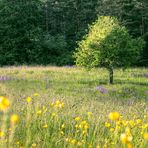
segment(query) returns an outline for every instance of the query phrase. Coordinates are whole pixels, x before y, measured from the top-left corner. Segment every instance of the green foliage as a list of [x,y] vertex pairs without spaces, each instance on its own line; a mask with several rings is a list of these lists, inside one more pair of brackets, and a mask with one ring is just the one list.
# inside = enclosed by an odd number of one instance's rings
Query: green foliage
[[26,63],[30,63],[34,59],[33,54],[35,54],[38,47],[40,49],[39,45],[41,38],[42,30],[41,26],[42,26],[41,22],[42,18],[42,13],[41,4],[39,0],[25,1],[20,1],[16,0],[15,2],[13,1],[4,0],[0,2],[0,31],[0,64],[3,65],[22,64]]
[[98,4],[97,14],[100,16],[101,15],[114,16],[128,29],[130,34],[134,37],[142,37],[146,43],[145,47],[141,53],[140,58],[136,63],[136,65],[147,65],[148,63],[148,23],[148,1],[146,0],[104,0],[100,0]]
[[[0,65],[4,65],[37,64],[54,64],[58,65],[69,64],[74,64],[73,60],[71,57],[72,53],[77,46],[76,42],[82,40],[82,38],[88,31],[88,24],[90,24],[97,19],[97,16],[114,16],[118,18],[124,26],[128,29],[130,34],[134,37],[141,37],[145,40],[146,44],[145,49],[141,52],[140,59],[135,65],[146,65],[148,58],[148,20],[148,4],[147,0],[136,0],[132,1],[126,0],[88,0],[81,1],[77,0],[62,0],[58,1],[52,0],[13,0],[1,0],[0,5]],[[64,45],[61,46],[61,50],[59,50],[59,46],[56,41],[51,43],[52,50],[48,45],[46,40],[48,38],[47,35],[53,38],[57,38],[57,36],[62,36]],[[57,46],[55,49],[55,44]]]
[[122,27],[119,23],[116,18],[106,16],[102,16],[91,26],[89,32],[79,44],[79,46],[76,51],[74,56],[75,56],[77,65],[88,67],[94,67],[102,65],[109,69],[112,68],[119,66],[126,67],[128,66],[135,61],[139,54],[144,44],[143,40],[139,38],[140,39],[133,39],[129,34],[125,27]]

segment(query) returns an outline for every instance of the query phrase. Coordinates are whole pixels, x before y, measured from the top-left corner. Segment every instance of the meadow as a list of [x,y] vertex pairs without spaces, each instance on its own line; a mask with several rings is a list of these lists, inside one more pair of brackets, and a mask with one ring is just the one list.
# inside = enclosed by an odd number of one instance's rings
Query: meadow
[[144,68],[130,68],[124,71],[121,69],[116,69],[114,73],[114,85],[108,85],[108,74],[107,70],[102,68],[89,71],[83,69],[70,66],[60,67],[32,67],[22,66],[20,67],[8,67],[0,68],[0,147],[3,148],[49,148],[127,148],[148,148],[148,69]]

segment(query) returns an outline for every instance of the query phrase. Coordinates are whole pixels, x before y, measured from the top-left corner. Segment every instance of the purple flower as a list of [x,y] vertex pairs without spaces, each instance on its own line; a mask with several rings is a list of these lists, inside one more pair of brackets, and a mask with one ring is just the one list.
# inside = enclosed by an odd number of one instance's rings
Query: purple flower
[[107,94],[108,92],[109,91],[105,88],[101,86],[97,86],[96,89],[98,90],[103,94]]
[[0,81],[3,81],[1,82],[12,80],[12,78],[7,76],[0,76]]
[[75,66],[71,65],[67,65],[63,67],[67,68],[75,68]]

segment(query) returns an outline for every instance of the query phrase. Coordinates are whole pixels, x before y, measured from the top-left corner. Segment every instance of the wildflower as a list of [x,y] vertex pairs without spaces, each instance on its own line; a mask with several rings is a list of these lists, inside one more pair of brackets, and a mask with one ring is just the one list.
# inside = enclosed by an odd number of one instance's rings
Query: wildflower
[[65,141],[68,142],[71,140],[68,138],[66,138]]
[[10,106],[10,102],[9,101],[6,97],[0,96],[0,110],[4,111],[5,110]]
[[96,89],[98,90],[103,94],[107,94],[108,92],[109,91],[105,88],[101,86],[97,86]]
[[18,145],[21,143],[18,141],[15,143]]
[[131,143],[127,143],[127,148],[132,148],[132,144]]
[[51,103],[50,106],[53,107],[54,105],[54,103]]
[[65,128],[65,124],[62,124],[61,128]]
[[15,114],[13,114],[10,119],[12,124],[14,125],[19,122],[19,116]]
[[89,128],[87,123],[85,126],[84,124],[84,129],[88,130],[87,129]]
[[108,122],[105,122],[105,127],[110,127],[112,125]]
[[40,95],[38,93],[34,93],[35,98],[36,97]]
[[121,126],[117,125],[116,126],[116,130],[120,130],[121,128]]
[[76,123],[75,128],[78,128],[80,126],[77,124]]
[[80,117],[76,117],[75,120],[76,121],[80,121],[81,118]]
[[132,120],[130,120],[129,123],[131,127],[134,127],[135,126],[135,122]]
[[120,116],[121,115],[117,112],[111,112],[109,115],[109,119],[115,121],[119,120]]
[[52,113],[51,116],[53,117],[57,116],[56,113]]
[[63,135],[64,135],[64,132],[62,131],[59,132]]
[[143,136],[145,140],[148,140],[148,133],[144,133]]
[[110,128],[110,132],[114,132],[116,130],[114,128]]
[[77,143],[77,146],[81,146],[82,144],[79,140]]
[[87,112],[88,117],[91,117],[92,116],[92,112]]
[[30,103],[32,99],[30,98],[32,97],[27,97],[26,100],[29,104]]
[[96,148],[100,148],[100,147],[99,143]]
[[46,124],[42,126],[44,127],[42,128],[48,128],[48,125]]
[[92,148],[92,145],[90,144],[89,143],[88,148]]
[[58,105],[58,108],[64,108],[64,103],[62,103]]
[[71,142],[72,144],[76,144],[76,140],[74,139],[72,139]]
[[58,100],[54,103],[57,105],[61,104],[60,103],[60,101]]
[[132,141],[132,136],[130,135],[125,134],[127,133],[122,133],[120,137],[120,139],[123,144],[128,143]]
[[37,146],[36,142],[35,144],[34,142],[32,145],[32,148],[36,148]]
[[136,122],[137,124],[141,124],[142,122],[142,120],[141,119],[137,119]]
[[4,136],[4,132],[0,131],[0,137],[3,137]]
[[42,114],[42,110],[38,110],[37,113],[38,115]]
[[125,132],[127,135],[131,135],[131,131],[129,127],[126,127]]

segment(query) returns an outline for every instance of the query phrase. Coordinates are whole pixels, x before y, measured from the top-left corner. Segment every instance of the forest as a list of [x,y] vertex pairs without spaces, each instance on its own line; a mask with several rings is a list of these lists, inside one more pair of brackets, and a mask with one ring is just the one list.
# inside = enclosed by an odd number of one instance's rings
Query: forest
[[121,24],[127,28],[130,35],[134,38],[140,37],[144,39],[145,45],[139,56],[137,61],[135,62],[133,66],[148,66],[148,0],[67,0],[4,0],[0,0],[0,66],[11,65],[56,65],[60,66],[65,65],[73,65],[74,63],[73,53],[78,44],[88,32],[88,28],[98,17],[103,16],[111,16],[116,17]]

